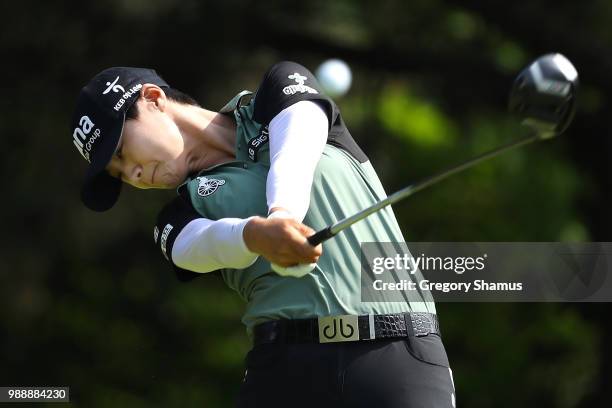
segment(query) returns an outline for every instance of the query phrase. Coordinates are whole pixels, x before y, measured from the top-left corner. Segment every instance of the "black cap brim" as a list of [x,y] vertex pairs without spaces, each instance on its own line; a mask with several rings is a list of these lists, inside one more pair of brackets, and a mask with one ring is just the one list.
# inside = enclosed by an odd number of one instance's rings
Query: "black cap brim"
[[103,212],[112,208],[117,201],[120,194],[122,184],[121,180],[111,176],[105,171],[93,177],[86,183],[84,183],[81,193],[81,200],[91,210],[99,212]]
[[122,120],[117,120],[113,123],[109,123],[106,136],[100,140],[100,146],[96,146],[96,153],[93,157],[84,180],[81,191],[81,199],[84,205],[94,211],[102,212],[110,209],[117,202],[121,189],[122,182],[120,179],[110,176],[106,169],[114,154],[118,145],[123,129],[125,118]]

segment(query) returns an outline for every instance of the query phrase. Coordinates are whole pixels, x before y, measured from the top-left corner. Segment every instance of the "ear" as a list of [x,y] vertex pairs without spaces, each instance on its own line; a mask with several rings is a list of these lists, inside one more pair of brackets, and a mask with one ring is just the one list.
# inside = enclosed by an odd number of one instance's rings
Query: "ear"
[[141,98],[146,101],[147,105],[153,108],[156,108],[161,111],[164,111],[167,105],[167,98],[162,88],[156,85],[152,84],[144,84],[141,90]]

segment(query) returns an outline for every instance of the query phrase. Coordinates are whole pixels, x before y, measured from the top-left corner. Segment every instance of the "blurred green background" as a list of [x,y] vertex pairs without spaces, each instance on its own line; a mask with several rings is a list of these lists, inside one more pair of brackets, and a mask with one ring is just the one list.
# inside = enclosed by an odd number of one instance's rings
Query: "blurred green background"
[[[217,109],[241,89],[255,89],[267,67],[283,58],[300,62],[313,71],[326,58],[342,58],[352,66],[354,80],[351,92],[337,100],[350,131],[370,157],[389,193],[434,171],[517,137],[521,131],[506,114],[507,94],[515,74],[535,57],[554,50],[565,54],[579,69],[582,85],[577,119],[564,137],[512,152],[416,195],[395,208],[407,241],[611,241],[612,167],[608,159],[612,150],[607,121],[612,115],[607,96],[612,89],[612,4],[608,0],[576,1],[421,0],[333,1],[164,0],[42,1],[21,0],[2,4],[1,128],[3,189],[0,294],[0,385],[70,385],[73,407],[230,407],[243,375],[243,357],[250,347],[240,320],[243,304],[214,273],[189,284],[179,284],[153,245],[152,228],[158,209],[174,195],[171,191],[126,192],[111,212],[97,215],[82,207],[77,194],[86,163],[74,150],[68,125],[78,90],[99,70],[118,65],[154,67],[172,86],[194,95],[207,109]],[[608,407],[612,365],[612,334],[608,304],[444,304],[437,305],[461,407]]]

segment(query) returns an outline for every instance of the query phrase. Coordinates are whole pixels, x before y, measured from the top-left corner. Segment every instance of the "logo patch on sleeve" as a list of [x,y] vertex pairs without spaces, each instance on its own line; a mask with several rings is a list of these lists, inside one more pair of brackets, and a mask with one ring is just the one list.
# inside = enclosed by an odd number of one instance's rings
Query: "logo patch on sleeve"
[[268,126],[265,126],[257,137],[255,137],[248,142],[248,154],[249,158],[253,161],[257,161],[257,155],[260,148],[268,142],[269,134],[268,130]]
[[169,258],[167,252],[167,240],[169,235],[173,228],[172,224],[167,224],[164,228],[161,235],[161,240],[160,244],[162,252],[165,258],[169,260]]
[[289,85],[283,88],[283,93],[287,95],[292,95],[296,93],[307,93],[318,94],[317,90],[311,87],[304,85],[304,83],[307,79],[307,77],[302,75],[296,71],[295,73],[288,76],[288,78],[293,80],[298,84]]
[[203,177],[197,177],[199,183],[198,188],[198,195],[203,197],[208,196],[216,192],[219,187],[225,184],[225,180]]

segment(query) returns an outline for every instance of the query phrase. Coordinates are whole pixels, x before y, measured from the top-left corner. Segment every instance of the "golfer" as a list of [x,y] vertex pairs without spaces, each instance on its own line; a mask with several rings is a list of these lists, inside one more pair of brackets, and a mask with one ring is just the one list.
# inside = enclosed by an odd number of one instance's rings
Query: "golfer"
[[298,63],[283,61],[268,69],[254,94],[243,90],[218,112],[205,109],[187,95],[170,87],[153,69],[117,67],[100,72],[80,91],[71,128],[72,142],[89,164],[81,194],[82,202],[94,211],[104,211],[116,204],[123,182],[138,188],[176,189],[177,196],[160,211],[154,230],[154,241],[181,281],[189,281],[210,272],[218,271],[228,286],[242,297],[247,305],[242,319],[253,346],[245,358],[246,372],[236,403],[237,407],[455,407],[455,394],[452,375],[440,333],[435,307],[429,292],[415,291],[406,295],[404,302],[387,301],[383,293],[378,301],[364,302],[361,298],[361,242],[404,242],[403,237],[391,208],[381,210],[316,248],[305,240],[316,231],[385,198],[384,190],[367,157],[352,138],[335,103],[325,95],[310,71]]

